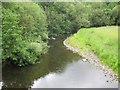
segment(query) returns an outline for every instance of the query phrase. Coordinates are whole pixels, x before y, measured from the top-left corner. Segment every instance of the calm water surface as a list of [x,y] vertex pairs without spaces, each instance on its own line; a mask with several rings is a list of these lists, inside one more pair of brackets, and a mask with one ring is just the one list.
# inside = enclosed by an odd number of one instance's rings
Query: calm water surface
[[11,66],[5,66],[2,68],[3,72],[3,88],[117,88],[118,86],[117,81],[111,81],[111,79],[108,75],[106,76],[102,71],[98,70],[97,70],[95,66],[90,64],[87,62],[83,62],[81,57],[79,55],[75,54],[68,50],[66,48],[62,43],[64,39],[65,38],[58,38],[55,40],[51,40],[50,43],[51,48],[49,49],[48,53],[47,53],[40,58],[40,63],[30,66],[20,68]]

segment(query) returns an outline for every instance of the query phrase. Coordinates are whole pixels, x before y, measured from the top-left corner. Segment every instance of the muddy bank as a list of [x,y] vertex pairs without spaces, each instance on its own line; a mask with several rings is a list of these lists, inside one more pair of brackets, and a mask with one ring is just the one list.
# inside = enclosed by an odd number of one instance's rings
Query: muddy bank
[[100,59],[94,54],[95,53],[90,50],[86,48],[86,50],[84,51],[80,50],[82,49],[76,48],[75,48],[71,46],[67,43],[67,39],[63,41],[63,43],[67,48],[68,49],[72,51],[74,52],[72,53],[77,53],[84,58],[85,58],[84,61],[88,61],[90,63],[95,65],[97,69],[98,69],[104,72],[105,74],[110,76],[111,80],[115,80],[118,81],[118,75],[114,73],[114,71],[108,67],[104,65],[100,62]]

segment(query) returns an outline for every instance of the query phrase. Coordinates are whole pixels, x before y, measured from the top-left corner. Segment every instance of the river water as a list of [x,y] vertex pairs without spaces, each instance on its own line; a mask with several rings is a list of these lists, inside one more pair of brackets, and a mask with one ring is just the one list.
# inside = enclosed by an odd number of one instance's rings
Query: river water
[[40,58],[40,62],[37,64],[30,66],[19,68],[20,67],[9,66],[5,66],[2,68],[3,76],[2,75],[3,83],[3,88],[118,88],[118,84],[117,81],[113,80],[112,82],[111,78],[107,75],[106,75],[101,71],[97,69],[96,68],[95,66],[87,62],[83,62],[81,57],[71,51],[67,50],[65,46],[63,44],[63,40],[66,38],[58,38],[55,40],[51,40],[50,43],[50,48],[48,52]]

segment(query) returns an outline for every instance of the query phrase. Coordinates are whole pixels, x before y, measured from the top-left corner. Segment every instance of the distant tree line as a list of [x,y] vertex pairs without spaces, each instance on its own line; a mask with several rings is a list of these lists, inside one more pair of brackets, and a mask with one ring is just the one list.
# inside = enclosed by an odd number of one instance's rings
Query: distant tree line
[[60,3],[54,2],[26,2],[22,3],[21,1],[20,3],[14,2],[3,2],[2,5],[2,49],[3,47],[2,58],[3,62],[13,63],[14,64],[20,66],[28,65],[29,64],[33,64],[37,63],[39,56],[47,52],[48,48],[48,37],[74,33],[81,28],[95,27],[111,25],[120,25],[120,20],[118,12],[118,8],[120,7],[118,3],[83,3],[79,2],[75,3],[69,3],[71,2],[64,3],[58,2]]
[[120,11],[118,11],[120,7],[119,3],[115,2],[106,2],[108,3],[102,2],[95,2],[91,3],[85,2],[74,3],[68,2],[69,3],[59,2],[52,2],[44,3],[45,2],[41,3],[38,5],[42,5],[44,9],[47,16],[48,25],[48,29],[50,33],[49,35],[55,35],[55,36],[59,34],[68,33],[72,33],[77,32],[80,28],[95,27],[111,25],[120,25],[120,14],[117,13]]

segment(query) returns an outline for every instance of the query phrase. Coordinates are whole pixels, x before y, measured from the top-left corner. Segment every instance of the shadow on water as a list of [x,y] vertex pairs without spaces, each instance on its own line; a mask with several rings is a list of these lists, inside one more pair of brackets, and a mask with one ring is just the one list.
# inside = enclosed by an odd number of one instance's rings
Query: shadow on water
[[81,60],[77,61],[72,61],[71,63],[67,64],[62,73],[50,73],[48,74],[44,77],[37,79],[39,80],[34,81],[34,85],[33,83],[32,88],[117,88],[117,84],[116,81],[111,81],[109,77],[105,75],[102,71],[97,70],[94,65],[89,64],[88,62],[84,62]]
[[50,46],[51,46],[48,52],[40,58],[40,63],[30,66],[20,68],[16,67],[8,66],[3,67],[3,88],[87,88],[117,88],[117,82],[115,81],[110,81],[112,80],[101,71],[97,70],[95,66],[88,63],[89,62],[84,62],[80,59],[82,59],[79,55],[75,54],[68,50],[66,48],[62,43],[65,38],[64,37],[62,38],[58,38],[55,40],[50,40]]
[[69,63],[73,61],[74,60],[79,60],[80,56],[77,55],[72,53],[73,52],[68,51],[64,45],[63,47],[62,41],[65,39],[63,38],[57,38],[56,40],[52,40],[48,43],[50,43],[50,48],[48,52],[49,53],[47,53],[40,58],[40,63],[30,66],[19,68],[20,67],[6,66],[2,68],[3,74],[3,78],[2,76],[3,82],[3,88],[20,88],[24,87],[26,88],[30,87],[33,83],[33,81],[39,79],[37,78],[43,77],[48,74],[52,72],[62,72],[67,63]]

